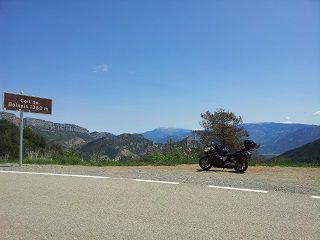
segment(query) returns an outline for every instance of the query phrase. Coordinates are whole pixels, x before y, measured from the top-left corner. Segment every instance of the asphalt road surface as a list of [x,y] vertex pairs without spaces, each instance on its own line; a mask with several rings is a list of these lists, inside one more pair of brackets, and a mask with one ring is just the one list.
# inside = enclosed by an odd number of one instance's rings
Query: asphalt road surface
[[[226,172],[210,172],[201,176],[202,172],[193,172],[189,177],[187,169],[179,170],[172,168],[109,168],[63,167],[59,166],[44,167],[0,168],[0,239],[167,239],[320,239],[320,203],[318,179],[317,175],[319,170],[305,169],[308,179],[291,178],[283,174],[278,183],[278,191],[274,190],[274,183],[269,186],[264,183],[272,176],[254,174],[254,168],[247,174],[233,174]],[[251,178],[258,182],[256,186],[251,183]],[[186,181],[192,175],[196,180]],[[292,186],[298,183],[302,183],[296,189]],[[132,174],[140,169],[140,174]],[[177,175],[176,179],[167,176]],[[292,171],[288,168],[280,171]],[[207,178],[211,175],[211,183]],[[223,184],[222,178],[227,181]],[[239,178],[242,182],[239,187]],[[172,181],[181,179],[185,181]],[[157,175],[152,171],[157,171]]]

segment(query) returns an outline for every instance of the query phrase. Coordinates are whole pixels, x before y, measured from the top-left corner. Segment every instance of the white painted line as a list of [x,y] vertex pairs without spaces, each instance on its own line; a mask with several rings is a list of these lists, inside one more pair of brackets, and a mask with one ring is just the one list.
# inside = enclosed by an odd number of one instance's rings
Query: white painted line
[[311,198],[320,199],[320,196],[311,196]]
[[222,189],[233,190],[244,191],[255,192],[264,193],[268,193],[268,191],[262,190],[249,189],[241,188],[228,187],[220,186],[209,185],[208,187]]
[[137,179],[132,179],[132,180],[140,182],[149,182],[158,183],[173,184],[180,184],[177,182],[173,182],[163,181],[151,180]]
[[5,173],[22,174],[38,175],[55,176],[73,177],[88,178],[103,179],[107,179],[111,177],[100,176],[84,175],[62,174],[50,173],[29,172],[11,171],[4,171],[0,170],[0,173]]

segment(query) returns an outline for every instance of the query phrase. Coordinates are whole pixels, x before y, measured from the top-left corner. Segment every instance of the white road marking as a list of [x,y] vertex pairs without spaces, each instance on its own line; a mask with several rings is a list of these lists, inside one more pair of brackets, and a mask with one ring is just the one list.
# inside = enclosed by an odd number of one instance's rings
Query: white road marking
[[132,180],[140,182],[149,182],[158,183],[173,184],[180,184],[177,182],[173,182],[163,181],[151,180],[137,179],[132,179]]
[[311,196],[311,198],[320,199],[320,196]]
[[55,176],[73,177],[88,178],[103,179],[107,179],[111,177],[101,176],[83,175],[65,174],[48,173],[30,172],[12,171],[1,171],[0,169],[0,173],[5,173],[22,174],[38,175]]
[[222,189],[232,190],[243,191],[255,192],[264,193],[268,193],[268,191],[262,190],[249,189],[241,188],[228,187],[220,186],[209,185],[208,187]]

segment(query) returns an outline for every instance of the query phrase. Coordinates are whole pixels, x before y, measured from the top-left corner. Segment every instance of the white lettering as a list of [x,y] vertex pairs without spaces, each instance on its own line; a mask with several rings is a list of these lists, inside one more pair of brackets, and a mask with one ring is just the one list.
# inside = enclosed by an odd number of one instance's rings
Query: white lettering
[[21,99],[20,102],[24,104],[29,104],[32,102],[30,100],[26,99]]

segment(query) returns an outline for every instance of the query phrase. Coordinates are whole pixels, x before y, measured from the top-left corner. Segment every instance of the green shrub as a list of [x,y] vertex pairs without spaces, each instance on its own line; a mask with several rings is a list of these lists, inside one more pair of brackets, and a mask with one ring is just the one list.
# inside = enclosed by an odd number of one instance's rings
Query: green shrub
[[153,165],[165,165],[169,166],[171,165],[186,164],[190,164],[197,163],[198,161],[198,157],[196,153],[193,153],[186,150],[180,147],[173,145],[171,146],[170,146],[166,149],[162,151],[159,151],[155,153],[150,156],[149,157]]

